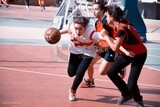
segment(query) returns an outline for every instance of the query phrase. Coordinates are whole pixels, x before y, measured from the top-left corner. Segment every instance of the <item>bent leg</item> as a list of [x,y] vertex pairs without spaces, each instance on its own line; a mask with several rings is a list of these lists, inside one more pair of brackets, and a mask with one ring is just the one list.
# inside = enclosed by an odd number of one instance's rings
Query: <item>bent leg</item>
[[130,64],[131,60],[130,57],[120,56],[119,55],[113,63],[112,63],[111,67],[108,71],[107,74],[108,76],[111,80],[117,87],[121,93],[122,97],[127,97],[131,96],[131,94],[126,83],[125,82],[118,74],[119,73],[121,69],[125,68],[126,66]]
[[76,76],[73,82],[71,89],[75,91],[76,91],[78,87],[82,81],[83,78],[85,73],[89,66],[93,58],[94,57],[88,57],[90,56],[83,55],[83,57],[81,63],[80,63],[76,72]]
[[143,98],[142,97],[140,94],[139,88],[137,84],[138,79],[140,75],[141,71],[146,59],[147,54],[145,52],[144,54],[135,56],[133,59],[131,66],[131,69],[128,81],[128,87],[132,95],[134,100],[137,102],[138,101],[142,101]]
[[76,72],[78,68],[80,63],[81,63],[82,59],[81,57],[80,59],[81,54],[76,54],[70,53],[70,56],[68,66],[68,70],[67,71],[69,76],[72,77],[76,75]]
[[112,62],[109,62],[104,59],[103,60],[101,64],[100,64],[99,68],[98,72],[99,70],[100,75],[106,75],[108,70],[109,70],[110,66],[111,66]]
[[99,72],[101,75],[106,75],[108,70],[109,70],[110,67],[115,58],[115,52],[113,50],[110,49],[106,50],[106,51],[99,54],[103,59],[101,65],[100,63]]
[[94,78],[93,79],[94,70],[94,66],[101,57],[100,56],[96,56],[92,61],[88,68],[87,73],[88,73],[88,77],[86,80],[84,77],[84,82],[82,83],[80,87],[83,88],[95,87]]
[[88,78],[89,80],[93,80],[94,68],[94,66],[98,61],[101,57],[100,56],[96,56],[92,61],[88,68],[87,72],[88,74]]

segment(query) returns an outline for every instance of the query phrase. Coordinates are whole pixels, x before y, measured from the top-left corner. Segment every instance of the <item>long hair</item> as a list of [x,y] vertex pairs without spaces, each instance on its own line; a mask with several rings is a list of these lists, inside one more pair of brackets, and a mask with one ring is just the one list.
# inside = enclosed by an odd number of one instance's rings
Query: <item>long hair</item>
[[82,17],[75,17],[74,19],[74,23],[75,23],[82,25],[85,29],[87,25],[88,25],[89,21],[90,20],[85,17],[81,16]]
[[105,6],[108,2],[105,0],[93,0],[93,3],[98,2],[100,2],[104,4]]
[[109,5],[107,6],[106,7],[106,12],[108,12],[108,14],[119,22],[123,20],[124,20],[124,13],[122,9],[116,5]]

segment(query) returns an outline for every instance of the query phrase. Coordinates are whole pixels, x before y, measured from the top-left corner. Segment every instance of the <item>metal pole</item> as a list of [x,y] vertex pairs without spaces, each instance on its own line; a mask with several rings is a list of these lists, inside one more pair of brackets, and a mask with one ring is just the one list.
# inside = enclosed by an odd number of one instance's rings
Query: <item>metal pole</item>
[[124,5],[124,10],[126,14],[126,19],[132,23],[136,29],[138,33],[139,33],[141,38],[143,42],[146,42],[147,41],[146,34],[146,27],[144,22],[139,12],[138,7],[138,0],[121,0],[121,3],[123,7]]

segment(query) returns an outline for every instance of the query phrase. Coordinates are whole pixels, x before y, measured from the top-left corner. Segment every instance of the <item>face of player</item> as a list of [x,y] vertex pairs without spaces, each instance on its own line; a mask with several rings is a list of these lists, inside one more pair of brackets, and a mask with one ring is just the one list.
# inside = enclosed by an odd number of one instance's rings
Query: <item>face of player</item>
[[75,32],[77,35],[78,36],[82,36],[85,31],[85,27],[84,27],[80,24],[75,23],[74,26]]
[[94,18],[99,18],[103,16],[103,11],[100,9],[98,4],[94,4],[92,8],[93,10],[93,15],[96,17]]
[[105,14],[105,15],[107,18],[107,23],[110,25],[114,24],[113,23],[113,17],[111,17],[108,13],[107,11]]

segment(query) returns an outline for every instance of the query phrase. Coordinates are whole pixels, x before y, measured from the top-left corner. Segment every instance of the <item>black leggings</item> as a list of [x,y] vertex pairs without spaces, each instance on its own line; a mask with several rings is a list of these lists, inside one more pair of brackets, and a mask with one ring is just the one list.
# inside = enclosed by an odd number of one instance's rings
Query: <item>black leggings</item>
[[93,57],[88,56],[81,54],[76,54],[70,53],[70,56],[68,68],[68,75],[71,77],[76,76],[73,82],[71,89],[74,91],[76,91],[78,87],[82,81],[85,73],[89,66],[93,58]]
[[[142,101],[143,97],[140,94],[139,88],[138,87],[137,82],[143,66],[145,62],[147,55],[147,53],[143,53],[145,54],[138,55],[133,58],[127,56],[119,55],[116,59],[112,64],[111,68],[110,69],[107,73],[107,74],[111,80],[118,88],[121,93],[122,97],[127,97],[132,96],[135,101]],[[131,64],[131,67],[129,76],[128,80],[128,84],[126,84],[123,80],[118,74],[119,71],[124,68],[128,65]]]
[[29,6],[29,0],[24,0],[25,5],[28,6]]

